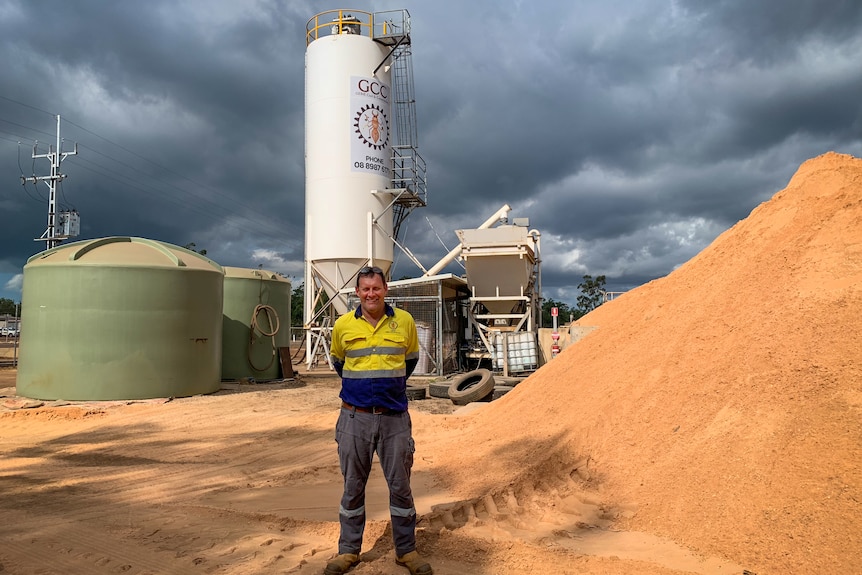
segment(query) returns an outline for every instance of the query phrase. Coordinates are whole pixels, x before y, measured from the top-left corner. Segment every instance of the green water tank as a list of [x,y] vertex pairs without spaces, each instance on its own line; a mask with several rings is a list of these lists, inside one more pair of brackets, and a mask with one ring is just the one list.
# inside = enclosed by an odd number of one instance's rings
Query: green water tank
[[290,343],[291,281],[271,271],[225,266],[224,273],[222,380],[234,380],[249,377],[259,380],[271,380],[282,377],[279,355],[279,348],[288,348]]
[[23,269],[22,316],[17,392],[21,396],[42,399],[107,400],[189,396],[214,392],[220,388],[222,337],[223,269],[218,264],[197,253],[169,244],[136,237],[111,237],[65,244],[32,256]]

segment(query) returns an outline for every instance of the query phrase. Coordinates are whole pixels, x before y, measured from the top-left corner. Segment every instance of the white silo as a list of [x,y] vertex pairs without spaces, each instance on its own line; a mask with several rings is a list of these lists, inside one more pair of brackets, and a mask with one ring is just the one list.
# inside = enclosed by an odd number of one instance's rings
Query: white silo
[[413,128],[399,117],[396,123],[391,69],[394,62],[409,44],[409,15],[404,11],[370,13],[353,10],[334,10],[319,14],[308,21],[306,34],[305,81],[306,160],[305,315],[306,328],[327,323],[319,310],[315,316],[315,305],[327,295],[329,317],[348,311],[347,298],[338,291],[353,286],[357,272],[364,266],[378,266],[388,273],[393,261],[398,209],[405,205],[405,198],[415,197],[409,178],[405,178],[399,150],[392,151],[398,139],[395,126]]

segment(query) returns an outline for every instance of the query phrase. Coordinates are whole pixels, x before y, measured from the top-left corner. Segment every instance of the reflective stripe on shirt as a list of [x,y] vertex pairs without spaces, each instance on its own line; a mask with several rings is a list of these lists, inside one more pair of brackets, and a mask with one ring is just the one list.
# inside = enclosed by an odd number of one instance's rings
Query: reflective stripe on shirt
[[405,347],[394,347],[378,346],[376,347],[372,347],[361,349],[351,349],[346,351],[345,356],[347,358],[351,358],[368,356],[376,354],[381,355],[404,355],[405,351]]

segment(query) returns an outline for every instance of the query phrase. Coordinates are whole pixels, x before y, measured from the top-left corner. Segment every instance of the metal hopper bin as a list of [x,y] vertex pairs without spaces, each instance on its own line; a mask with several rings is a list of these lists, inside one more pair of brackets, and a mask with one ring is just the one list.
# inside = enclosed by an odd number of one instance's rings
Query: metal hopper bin
[[466,355],[474,360],[491,359],[493,368],[505,373],[531,371],[538,367],[537,341],[537,322],[540,317],[540,277],[539,232],[517,224],[490,228],[456,230],[462,247],[460,256],[465,266],[468,287],[470,291],[468,320],[472,344]]

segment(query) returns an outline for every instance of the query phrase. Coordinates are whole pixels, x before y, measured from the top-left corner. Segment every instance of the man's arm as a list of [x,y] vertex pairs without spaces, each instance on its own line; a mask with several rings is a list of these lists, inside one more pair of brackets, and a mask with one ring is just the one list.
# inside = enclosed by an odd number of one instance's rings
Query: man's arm
[[406,375],[408,379],[411,376],[417,365],[421,351],[418,338],[418,334],[414,318],[408,313],[406,314],[409,319],[407,330],[408,337],[405,361],[406,367]]
[[343,377],[343,369],[345,362],[345,353],[342,347],[341,334],[341,324],[337,320],[331,333],[330,344],[330,360],[339,377]]
[[406,365],[406,375],[408,379],[411,376],[416,367],[418,363],[418,358],[413,359],[408,359],[405,361]]

